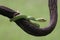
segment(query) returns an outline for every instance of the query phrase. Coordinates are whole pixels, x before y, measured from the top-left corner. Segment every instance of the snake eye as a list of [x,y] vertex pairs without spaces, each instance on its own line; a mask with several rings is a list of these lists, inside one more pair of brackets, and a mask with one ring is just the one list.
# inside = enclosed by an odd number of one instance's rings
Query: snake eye
[[44,18],[35,18],[31,16],[26,17],[30,20],[41,22],[46,22],[46,19]]
[[36,20],[40,22],[46,22],[47,20],[43,18],[37,18]]

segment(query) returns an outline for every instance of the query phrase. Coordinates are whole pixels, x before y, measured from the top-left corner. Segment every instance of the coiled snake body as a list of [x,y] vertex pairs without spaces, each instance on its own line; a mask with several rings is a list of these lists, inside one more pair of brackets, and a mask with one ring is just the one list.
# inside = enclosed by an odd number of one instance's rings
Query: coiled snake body
[[[50,21],[49,25],[45,28],[39,28],[35,26],[37,25],[35,25],[28,20],[24,18],[22,18],[18,20],[14,21],[18,26],[22,28],[22,30],[23,30],[29,34],[33,35],[34,36],[43,36],[47,35],[53,31],[56,25],[57,21],[57,0],[48,0],[48,4],[50,13]],[[9,18],[10,18],[10,19],[19,14],[20,13],[18,13],[11,9],[4,6],[0,6],[0,14]]]

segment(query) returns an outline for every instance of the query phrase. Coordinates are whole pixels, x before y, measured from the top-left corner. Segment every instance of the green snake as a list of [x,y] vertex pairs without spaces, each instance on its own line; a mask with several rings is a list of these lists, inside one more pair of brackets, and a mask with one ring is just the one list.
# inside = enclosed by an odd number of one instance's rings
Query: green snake
[[[58,14],[57,11],[57,0],[48,0],[48,5],[50,13],[50,20],[49,25],[45,28],[40,28],[36,26],[38,25],[36,25],[25,18],[21,18],[17,20],[14,21],[19,27],[27,33],[34,36],[45,36],[51,33],[54,29],[57,23]],[[9,8],[4,6],[0,6],[0,14],[9,18],[10,19],[14,18],[15,16],[19,15],[19,13]]]

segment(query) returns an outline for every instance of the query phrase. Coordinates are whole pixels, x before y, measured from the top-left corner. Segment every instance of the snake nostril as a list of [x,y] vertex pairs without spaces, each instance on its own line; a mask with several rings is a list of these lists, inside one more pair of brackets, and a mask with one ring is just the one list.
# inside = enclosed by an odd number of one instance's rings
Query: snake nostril
[[19,15],[21,13],[14,13],[14,16],[12,17]]

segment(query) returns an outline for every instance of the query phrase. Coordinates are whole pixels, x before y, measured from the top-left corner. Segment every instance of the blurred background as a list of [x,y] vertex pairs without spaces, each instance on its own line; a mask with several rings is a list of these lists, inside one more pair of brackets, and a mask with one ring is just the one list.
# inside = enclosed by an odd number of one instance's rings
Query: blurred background
[[[46,36],[38,37],[33,36],[28,34],[25,32],[17,25],[13,22],[10,22],[10,19],[1,15],[0,16],[0,40],[60,40],[60,24],[59,26],[60,22],[60,17],[59,19],[60,15],[59,17],[60,13],[59,15],[60,11],[60,2],[59,4],[60,0],[58,0],[58,21],[57,25],[52,33]],[[49,13],[48,0],[0,0],[0,5],[8,7],[16,11],[18,11],[22,14],[29,16],[32,16],[36,18],[44,18],[48,21],[44,22],[36,22],[40,24],[41,28],[44,28],[44,26],[47,26],[49,22],[50,18],[48,17],[50,17]]]

